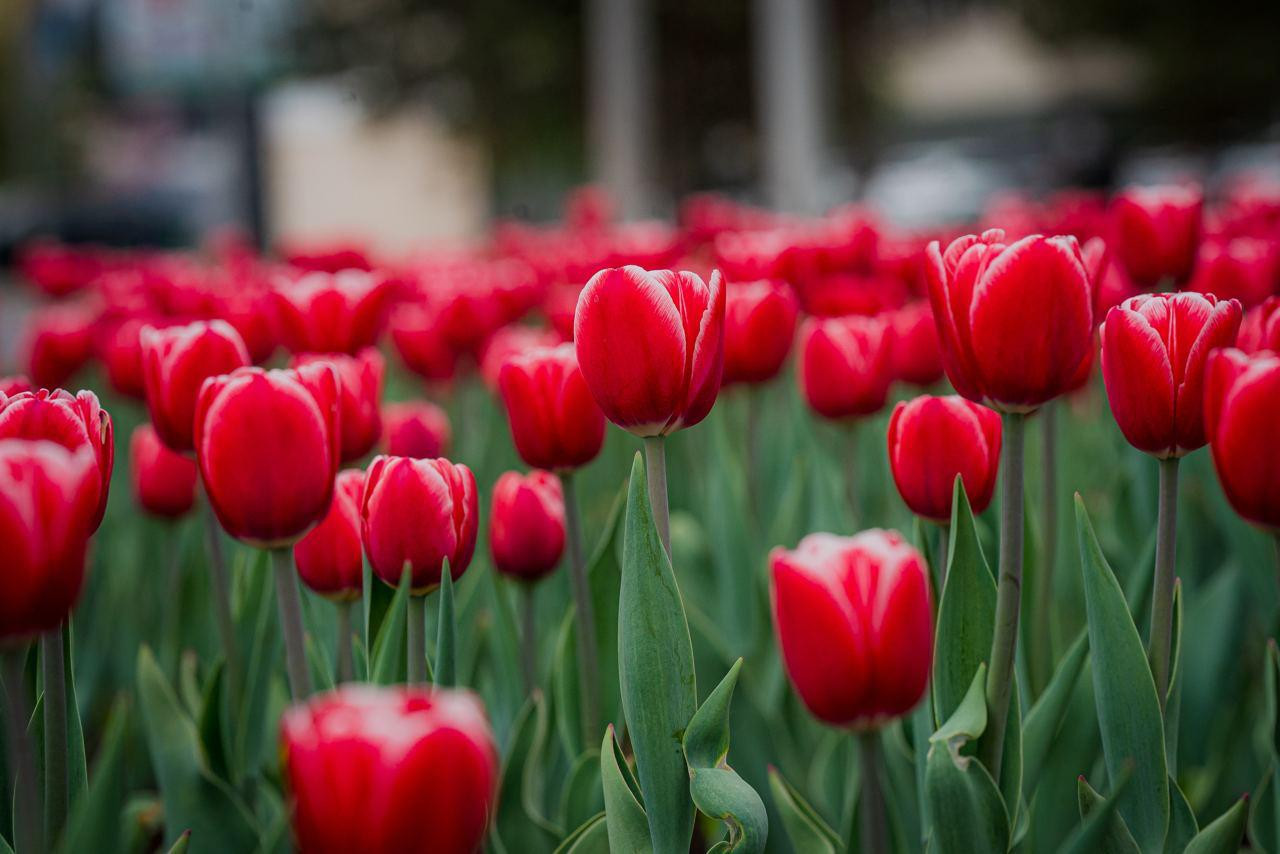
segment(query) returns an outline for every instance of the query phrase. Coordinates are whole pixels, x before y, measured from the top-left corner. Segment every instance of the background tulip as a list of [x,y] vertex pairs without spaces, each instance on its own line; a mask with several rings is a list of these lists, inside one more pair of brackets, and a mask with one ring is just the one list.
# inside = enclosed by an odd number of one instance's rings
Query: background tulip
[[1264,350],[1268,350],[1280,352],[1280,297],[1270,297],[1263,303],[1247,311],[1241,320],[1237,342],[1238,347],[1248,353],[1257,353]]
[[1195,272],[1186,289],[1215,295],[1220,299],[1237,299],[1245,309],[1259,304],[1275,293],[1280,271],[1280,245],[1276,241],[1249,237],[1235,237],[1229,239],[1217,238],[1207,239],[1200,245]]
[[438,406],[428,401],[409,401],[387,404],[383,410],[384,446],[388,455],[428,459],[447,455],[451,440],[451,430],[447,414]]
[[1203,198],[1199,188],[1175,186],[1131,187],[1121,192],[1113,199],[1109,213],[1111,224],[1111,241],[1120,262],[1140,288],[1148,289],[1158,286],[1167,278],[1175,283],[1184,282],[1190,277],[1194,266],[1201,225]]
[[353,354],[376,343],[384,322],[388,293],[384,279],[372,273],[349,269],[337,273],[312,272],[293,282],[282,284],[275,291],[280,333],[285,346],[294,353],[342,353]]
[[928,681],[932,659],[933,633],[929,586],[924,558],[894,531],[868,530],[849,538],[817,533],[807,536],[793,552],[775,548],[770,557],[774,622],[788,676],[809,711],[826,723],[857,728],[873,727],[906,713],[920,700]]
[[495,567],[499,572],[526,581],[535,581],[554,571],[563,555],[565,544],[565,510],[563,492],[558,478],[549,472],[536,470],[525,475],[510,470],[500,476],[494,487],[490,515],[489,538]]
[[1110,310],[1102,329],[1102,368],[1112,412],[1127,440],[1135,447],[1160,458],[1181,456],[1206,444],[1202,412],[1204,364],[1211,349],[1234,344],[1241,317],[1240,303],[1191,292],[1173,294],[1139,295]]
[[320,362],[328,363],[335,369],[340,388],[340,403],[341,463],[347,463],[363,457],[373,449],[381,437],[383,428],[381,406],[385,366],[385,361],[377,350],[370,347],[362,349],[355,357],[339,353],[329,354],[311,354],[295,357],[293,367]]
[[797,369],[801,388],[810,407],[824,417],[836,419],[874,414],[884,406],[893,376],[893,353],[894,333],[886,317],[852,315],[838,318],[809,318],[801,326]]
[[595,402],[579,368],[573,344],[565,344],[550,348],[534,348],[508,360],[501,371],[499,386],[506,409],[513,439],[521,458],[532,467],[553,470],[573,469],[586,464],[598,455],[604,442],[604,416]]
[[913,513],[941,524],[950,521],[955,477],[960,474],[973,513],[981,513],[989,505],[994,493],[1002,436],[1000,416],[991,409],[953,395],[944,397],[923,396],[896,404],[888,425],[888,451],[890,468],[899,493]]
[[728,285],[726,293],[723,384],[765,382],[777,375],[790,351],[794,337],[799,307],[795,295],[785,283],[772,279]]
[[634,266],[601,270],[587,284],[580,295],[575,317],[575,344],[579,366],[594,399],[609,420],[640,437],[661,436],[699,423],[712,408],[720,385],[724,353],[725,290],[718,271],[705,283],[696,273],[659,270],[650,272]]
[[453,378],[458,363],[458,354],[444,337],[438,313],[425,305],[405,304],[398,307],[392,315],[390,323],[390,334],[392,342],[401,359],[410,370],[429,381],[446,381]]
[[281,737],[294,834],[299,851],[309,854],[342,854],[358,850],[370,854],[469,854],[480,847],[495,803],[498,773],[497,751],[481,702],[469,692],[443,690],[383,689],[353,685],[288,710],[281,721]]
[[32,391],[33,387],[29,378],[24,375],[10,375],[12,376],[0,377],[0,393],[11,396],[24,392]]
[[213,320],[166,328],[144,327],[140,334],[147,403],[153,425],[161,439],[175,451],[190,451],[194,449],[194,422],[197,399],[206,378],[228,373],[250,364],[249,355],[239,334],[225,321]]
[[1251,356],[1233,348],[1210,353],[1205,379],[1205,427],[1215,467],[1224,492],[1236,512],[1249,521],[1273,530],[1280,530],[1280,446],[1276,441],[1277,403],[1280,399],[1280,356],[1267,352]]
[[929,303],[924,300],[917,300],[889,313],[893,336],[892,351],[895,377],[913,385],[924,387],[931,386],[944,376],[937,330]]
[[53,388],[67,384],[91,357],[93,349],[93,329],[99,312],[84,302],[56,304],[42,307],[33,312],[26,322],[26,330],[22,347],[26,371],[38,387]]
[[195,461],[168,448],[161,440],[152,426],[144,423],[135,428],[130,441],[130,471],[135,497],[140,507],[150,514],[171,519],[183,516],[193,508],[198,473]]
[[494,392],[498,391],[501,371],[506,362],[516,356],[533,349],[544,347],[553,347],[561,343],[562,337],[552,329],[522,325],[510,325],[495,332],[484,345],[480,365],[481,375],[487,387]]
[[339,600],[351,600],[361,594],[363,574],[363,552],[361,536],[360,504],[365,480],[364,470],[348,469],[338,473],[335,480],[333,499],[327,513],[319,524],[298,541],[293,548],[296,567],[302,581],[315,592]]

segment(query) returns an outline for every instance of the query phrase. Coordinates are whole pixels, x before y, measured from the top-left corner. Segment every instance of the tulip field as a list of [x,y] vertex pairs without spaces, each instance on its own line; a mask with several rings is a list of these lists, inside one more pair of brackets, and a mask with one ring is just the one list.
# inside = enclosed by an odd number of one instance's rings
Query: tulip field
[[1188,852],[1280,851],[1280,185],[1253,179],[1204,186],[1153,186],[1019,198],[980,220],[906,232],[859,205],[801,219],[706,195],[687,199],[673,221],[618,222],[599,189],[577,191],[555,224],[498,223],[482,242],[385,256],[355,241],[256,249],[228,234],[185,252],[30,243],[18,255],[3,311],[25,313],[0,392],[0,621],[5,737],[0,744],[0,852],[473,852],[553,854],[728,852]]

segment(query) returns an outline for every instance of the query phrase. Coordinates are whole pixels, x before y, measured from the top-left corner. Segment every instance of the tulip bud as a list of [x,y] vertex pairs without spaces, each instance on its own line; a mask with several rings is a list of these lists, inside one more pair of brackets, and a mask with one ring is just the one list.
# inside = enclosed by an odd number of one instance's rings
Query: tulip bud
[[361,504],[363,542],[373,571],[387,584],[397,587],[406,564],[412,573],[411,588],[415,596],[427,593],[439,586],[444,560],[448,559],[451,577],[455,582],[467,568],[474,552],[478,526],[478,498],[474,474],[464,465],[456,465],[444,459],[418,460],[400,457],[377,456],[369,467]]
[[766,382],[777,375],[792,346],[799,307],[794,293],[781,281],[762,280],[728,286],[726,293],[723,386],[738,382],[754,384]]
[[363,582],[363,552],[362,548],[360,506],[365,480],[364,470],[346,469],[336,475],[333,499],[327,513],[320,523],[295,544],[293,549],[296,567],[303,582],[315,592],[339,600],[352,600],[359,597]]
[[340,416],[338,379],[331,365],[314,363],[295,370],[242,369],[206,380],[200,392],[195,413],[195,450],[206,492],[223,528],[235,538],[266,549],[292,545],[328,512],[339,458]]
[[1001,445],[1002,429],[1000,416],[992,410],[957,396],[935,397],[927,395],[896,404],[888,428],[888,449],[890,468],[899,493],[912,512],[927,519],[942,523],[950,521],[955,476],[961,475],[965,491],[974,513],[982,513],[993,497]]
[[960,395],[1007,412],[1029,412],[1068,390],[1093,341],[1092,285],[1080,247],[1074,237],[1046,237],[1033,235],[1006,246],[1002,231],[995,229],[959,238],[943,252],[936,240],[927,249],[926,273],[947,376]]
[[1209,355],[1204,382],[1204,424],[1215,467],[1224,492],[1238,514],[1249,521],[1274,531],[1280,531],[1280,454],[1276,440],[1277,403],[1280,399],[1280,357],[1270,351],[1250,356],[1236,349],[1216,350]]
[[363,457],[372,450],[381,437],[383,427],[380,405],[382,395],[385,361],[377,349],[365,348],[353,357],[341,353],[325,354],[310,354],[294,357],[292,367],[323,362],[329,364],[335,369],[340,388],[340,403],[341,463],[347,463]]
[[1242,318],[1239,331],[1237,346],[1246,353],[1254,354],[1266,350],[1280,352],[1280,297],[1270,297],[1263,303],[1247,311]]
[[721,276],[715,271],[707,283],[694,273],[665,270],[647,271],[635,266],[600,270],[587,284],[580,295],[575,317],[575,347],[582,375],[601,410],[612,422],[640,437],[662,436],[699,423],[711,409],[720,386],[724,352],[725,294]]
[[286,711],[281,722],[282,749],[296,848],[306,854],[345,854],[356,851],[368,854],[468,854],[480,848],[495,805],[499,766],[495,743],[481,701],[471,692],[349,685]]
[[451,430],[447,414],[438,406],[427,401],[410,401],[389,404],[383,409],[384,443],[387,455],[429,459],[447,454],[451,440]]
[[895,376],[908,383],[923,387],[931,386],[944,376],[937,330],[929,303],[925,300],[918,300],[889,313],[890,322],[894,333],[892,351]]
[[399,306],[393,314],[390,323],[390,333],[393,345],[408,369],[429,381],[446,381],[452,378],[457,367],[458,354],[444,337],[438,312],[423,304],[410,303]]
[[522,459],[532,467],[553,470],[573,469],[586,464],[597,456],[603,445],[605,424],[603,415],[592,396],[578,364],[573,343],[550,348],[535,348],[507,361],[500,374],[499,386],[506,407],[514,443]]
[[536,470],[526,475],[511,471],[504,473],[495,484],[492,498],[489,537],[495,567],[499,572],[526,581],[536,581],[554,571],[564,552],[566,531],[565,505],[560,481],[552,473]]
[[884,407],[893,377],[893,354],[894,334],[886,316],[849,315],[831,318],[810,317],[801,325],[799,358],[797,369],[800,386],[810,407],[820,415],[832,419],[872,415]]
[[72,451],[50,440],[0,439],[0,550],[5,556],[4,572],[0,572],[0,644],[10,639],[24,639],[57,627],[67,616],[78,597],[84,578],[86,550],[101,487],[100,471],[92,449],[85,444]]
[[1200,232],[1203,198],[1199,188],[1173,186],[1128,188],[1116,196],[1110,208],[1111,238],[1119,259],[1130,277],[1142,289],[1154,288],[1168,278],[1177,283],[1185,282],[1192,274]]
[[1205,240],[1200,246],[1195,271],[1186,289],[1206,294],[1211,293],[1223,300],[1236,298],[1245,309],[1260,304],[1274,292],[1280,270],[1280,251],[1274,241],[1250,237],[1237,237],[1228,240],[1220,239]]
[[153,425],[161,439],[174,451],[191,451],[194,447],[194,422],[197,399],[204,381],[210,377],[228,373],[250,364],[248,352],[238,333],[225,321],[213,320],[166,328],[145,327],[139,332],[148,407]]
[[142,401],[146,399],[146,391],[140,337],[140,331],[147,323],[139,318],[126,318],[107,331],[99,344],[99,355],[109,381],[113,389],[121,395]]
[[554,330],[523,325],[510,325],[496,331],[485,344],[480,366],[481,375],[487,387],[494,392],[498,392],[501,370],[507,361],[527,351],[541,347],[553,347],[561,343],[561,338]]
[[198,473],[195,461],[166,447],[152,426],[144,423],[135,428],[130,443],[131,477],[137,502],[147,513],[166,518],[178,518],[186,514],[193,507]]
[[98,313],[85,303],[58,303],[34,310],[28,320],[24,346],[26,370],[38,387],[56,388],[69,382],[91,357],[93,348],[93,332]]
[[363,271],[348,269],[337,273],[311,272],[296,281],[280,285],[275,292],[277,313],[284,345],[294,353],[354,353],[375,344],[382,328],[388,292],[382,277]]
[[1136,448],[1160,458],[1179,457],[1206,444],[1202,412],[1204,367],[1210,350],[1234,344],[1241,317],[1240,303],[1191,292],[1174,294],[1139,295],[1110,310],[1102,329],[1102,369],[1112,412],[1125,438]]
[[914,708],[926,689],[932,661],[933,631],[929,587],[925,559],[896,532],[874,529],[847,538],[821,533],[808,535],[793,552],[777,548],[770,554],[774,624],[789,679],[811,713],[824,722],[861,729],[875,727]]

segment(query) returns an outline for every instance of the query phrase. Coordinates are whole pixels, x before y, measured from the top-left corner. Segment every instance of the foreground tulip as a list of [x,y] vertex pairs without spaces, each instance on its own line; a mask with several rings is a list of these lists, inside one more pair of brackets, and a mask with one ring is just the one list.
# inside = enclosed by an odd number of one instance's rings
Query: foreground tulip
[[1143,289],[1155,288],[1166,281],[1176,284],[1186,281],[1192,274],[1200,232],[1203,198],[1199,189],[1179,186],[1130,187],[1116,196],[1109,211],[1111,222],[1111,240],[1120,261],[1130,277]]
[[523,460],[532,467],[550,470],[572,470],[590,462],[600,452],[604,438],[604,417],[592,396],[579,368],[572,343],[554,347],[534,348],[509,359],[501,371],[499,382],[516,448]]
[[1001,422],[997,412],[954,395],[943,397],[921,396],[907,402],[901,402],[894,408],[888,427],[888,451],[890,468],[897,488],[905,503],[915,514],[941,524],[948,524],[951,517],[955,476],[961,476],[966,495],[974,513],[983,513],[993,497],[1001,445]]
[[320,362],[328,363],[335,369],[340,388],[341,414],[340,420],[341,446],[340,462],[347,463],[360,459],[370,452],[381,438],[383,427],[380,404],[382,395],[385,365],[382,355],[374,348],[365,348],[353,357],[339,353],[319,355],[311,354],[295,357],[293,367]]
[[494,808],[499,771],[496,746],[480,700],[470,693],[459,691],[349,686],[287,711],[281,721],[282,750],[295,840],[300,854],[344,854],[358,850],[370,854],[470,854],[480,848]]
[[1238,347],[1248,353],[1258,353],[1265,350],[1280,352],[1280,297],[1270,297],[1263,303],[1247,311],[1241,321],[1237,343]]
[[738,383],[756,384],[766,382],[777,375],[792,346],[799,308],[795,295],[786,284],[771,279],[731,285],[726,290],[723,385]]
[[1246,520],[1270,530],[1273,534],[1280,533],[1280,449],[1276,442],[1277,403],[1280,399],[1280,356],[1270,351],[1250,356],[1237,349],[1215,351],[1209,357],[1205,380],[1205,427],[1214,463],[1222,488],[1235,511]]
[[336,273],[312,272],[293,282],[280,285],[275,293],[281,335],[286,348],[295,353],[355,353],[375,344],[383,326],[389,292],[383,279],[377,275],[357,270],[344,270]]
[[197,399],[206,378],[228,373],[250,364],[249,355],[239,334],[225,321],[213,320],[166,328],[144,327],[139,333],[148,408],[154,428],[163,441],[176,452],[194,450],[194,424]]
[[809,405],[818,414],[831,419],[841,419],[872,415],[884,407],[893,377],[893,353],[894,333],[886,317],[849,315],[835,318],[808,318],[801,327],[798,369],[799,383]]
[[130,442],[130,471],[136,500],[143,510],[153,515],[169,519],[177,519],[189,512],[194,505],[198,471],[194,460],[172,450],[164,444],[150,424],[143,424],[134,429]]
[[439,407],[427,401],[409,401],[389,404],[383,409],[384,443],[387,455],[429,459],[447,454],[451,440],[451,430],[447,414]]

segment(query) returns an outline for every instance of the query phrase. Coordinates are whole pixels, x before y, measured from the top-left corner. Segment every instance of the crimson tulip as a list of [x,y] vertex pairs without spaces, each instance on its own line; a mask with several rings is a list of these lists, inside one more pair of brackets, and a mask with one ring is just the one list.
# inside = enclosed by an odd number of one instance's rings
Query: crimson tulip
[[619,426],[641,437],[663,436],[699,423],[712,408],[720,386],[724,355],[725,291],[720,273],[714,271],[707,283],[694,273],[665,270],[647,271],[635,265],[601,270],[582,289],[575,315],[575,347],[583,378],[604,415]]
[[930,386],[939,381],[944,375],[937,329],[929,303],[925,300],[917,300],[889,313],[890,321],[894,332],[892,351],[895,377],[913,385],[924,387]]
[[195,415],[195,449],[204,486],[219,522],[230,535],[261,548],[278,548],[293,544],[328,512],[340,455],[340,389],[334,368],[321,362],[290,370],[270,370],[248,367],[207,379],[199,392]]
[[1120,261],[1130,277],[1143,289],[1155,288],[1167,279],[1175,283],[1186,282],[1194,267],[1201,226],[1203,195],[1197,187],[1171,186],[1129,187],[1114,198],[1110,208],[1111,240]]
[[811,713],[826,723],[858,729],[873,728],[912,709],[924,694],[931,668],[933,644],[932,610],[925,559],[896,532],[874,529],[848,538],[822,533],[807,535],[793,552],[777,548],[770,554],[772,604],[775,628],[789,679]]
[[447,414],[439,406],[427,401],[409,401],[388,404],[384,408],[382,418],[384,426],[384,447],[388,455],[427,459],[447,454],[451,439],[451,430]]
[[284,345],[293,353],[340,353],[355,354],[364,348],[375,344],[382,329],[388,292],[384,278],[369,272],[349,269],[334,273],[311,272],[292,282],[281,284],[275,291],[277,313]]
[[26,323],[26,331],[22,348],[27,372],[38,387],[55,388],[67,384],[92,356],[95,324],[98,318],[97,310],[86,303],[68,302],[45,306],[33,311]]
[[1212,295],[1185,293],[1134,296],[1110,311],[1102,328],[1102,369],[1112,412],[1123,434],[1132,446],[1160,458],[1179,457],[1206,444],[1202,410],[1205,361],[1211,349],[1234,345],[1241,317],[1240,304],[1235,300],[1219,300]]
[[591,461],[601,450],[604,439],[604,416],[594,400],[578,364],[574,344],[568,343],[553,347],[534,348],[507,361],[500,374],[499,386],[507,411],[513,439],[521,458],[532,467],[553,470],[575,469]]
[[364,470],[348,469],[338,473],[335,480],[333,500],[323,520],[294,545],[293,550],[296,567],[302,581],[316,593],[341,601],[354,600],[361,594],[363,578],[363,560],[360,507],[365,481]]
[[0,644],[11,639],[24,639],[58,627],[73,607],[83,583],[87,545],[101,488],[101,480],[97,458],[86,444],[70,450],[52,441],[0,438],[0,548],[5,556],[5,571],[0,573]]
[[480,699],[466,691],[415,688],[376,688],[362,685],[344,687],[286,711],[281,722],[282,751],[295,840],[300,854],[346,854],[357,850],[369,854],[470,854],[480,848],[494,808],[499,771],[497,748]]
[[197,400],[203,383],[208,378],[228,373],[250,364],[250,358],[242,339],[229,324],[218,319],[165,328],[145,327],[139,333],[148,408],[152,422],[160,438],[174,451],[190,451],[194,449],[194,423]]
[[1080,246],[1074,237],[1030,236],[1006,246],[1003,232],[996,229],[956,239],[943,253],[937,241],[928,246],[925,269],[947,377],[961,395],[1008,412],[1030,412],[1068,389],[1093,340],[1092,287]]
[[390,322],[390,334],[393,345],[404,363],[410,370],[429,381],[446,381],[452,379],[457,366],[458,354],[444,337],[439,313],[423,304],[410,303],[399,306],[392,315]]
[[329,364],[334,368],[339,381],[341,406],[340,430],[341,436],[341,463],[347,463],[363,457],[373,449],[381,437],[383,428],[380,404],[382,395],[385,366],[384,358],[376,349],[369,347],[352,356],[340,353],[326,354],[309,354],[295,357],[292,361],[293,367],[322,362]]
[[440,585],[443,561],[448,560],[451,578],[456,581],[467,568],[474,552],[478,526],[478,498],[475,478],[469,467],[441,459],[419,460],[401,457],[377,456],[369,467],[361,503],[362,536],[366,552],[374,572],[388,585],[398,586],[405,566],[411,570],[411,592],[421,596]]
[[24,375],[9,375],[11,376],[0,377],[0,394],[11,396],[25,392],[34,390],[30,380]]
[[1276,441],[1277,402],[1280,398],[1280,356],[1269,351],[1249,356],[1236,348],[1211,352],[1206,366],[1204,411],[1205,431],[1222,488],[1234,509],[1247,521],[1280,532],[1280,455]]
[[524,581],[536,581],[552,572],[559,563],[564,551],[566,539],[566,517],[564,497],[559,479],[548,471],[536,470],[525,475],[510,470],[500,476],[495,485],[491,504],[489,538],[495,567],[499,572]]
[[888,425],[888,452],[891,471],[899,493],[913,513],[939,523],[950,521],[955,476],[960,475],[973,512],[980,513],[989,505],[994,493],[1002,436],[1001,419],[995,411],[954,395],[942,397],[924,396],[898,403],[894,409]]
[[497,330],[485,344],[480,365],[481,376],[488,387],[494,392],[498,391],[501,371],[506,362],[526,351],[540,347],[552,347],[561,343],[562,337],[553,329],[521,325],[510,325]]
[[36,240],[21,248],[16,259],[19,272],[29,281],[45,293],[55,298],[61,298],[81,290],[90,285],[103,271],[106,265],[101,253],[90,247],[69,245],[47,240]]
[[135,428],[130,441],[130,468],[135,497],[139,505],[147,512],[160,517],[174,519],[185,515],[194,505],[198,470],[194,460],[170,449],[162,442],[154,428],[149,424],[144,423]]
[[810,317],[801,325],[799,357],[797,372],[800,386],[810,407],[825,418],[837,419],[874,414],[884,406],[893,377],[893,356],[894,332],[886,316],[847,315],[842,317],[824,318]]
[[1260,305],[1254,307],[1245,313],[1241,321],[1237,343],[1238,347],[1248,353],[1257,353],[1263,350],[1280,351],[1280,297],[1272,296]]
[[799,308],[795,295],[785,283],[773,279],[729,285],[726,291],[724,338],[724,366],[722,384],[727,385],[738,382],[754,384],[766,382],[777,375],[792,346]]
[[1188,290],[1214,294],[1220,299],[1235,298],[1246,308],[1260,304],[1275,292],[1280,270],[1280,246],[1275,241],[1251,237],[1237,237],[1230,239],[1207,239],[1200,246],[1195,272],[1187,286]]

